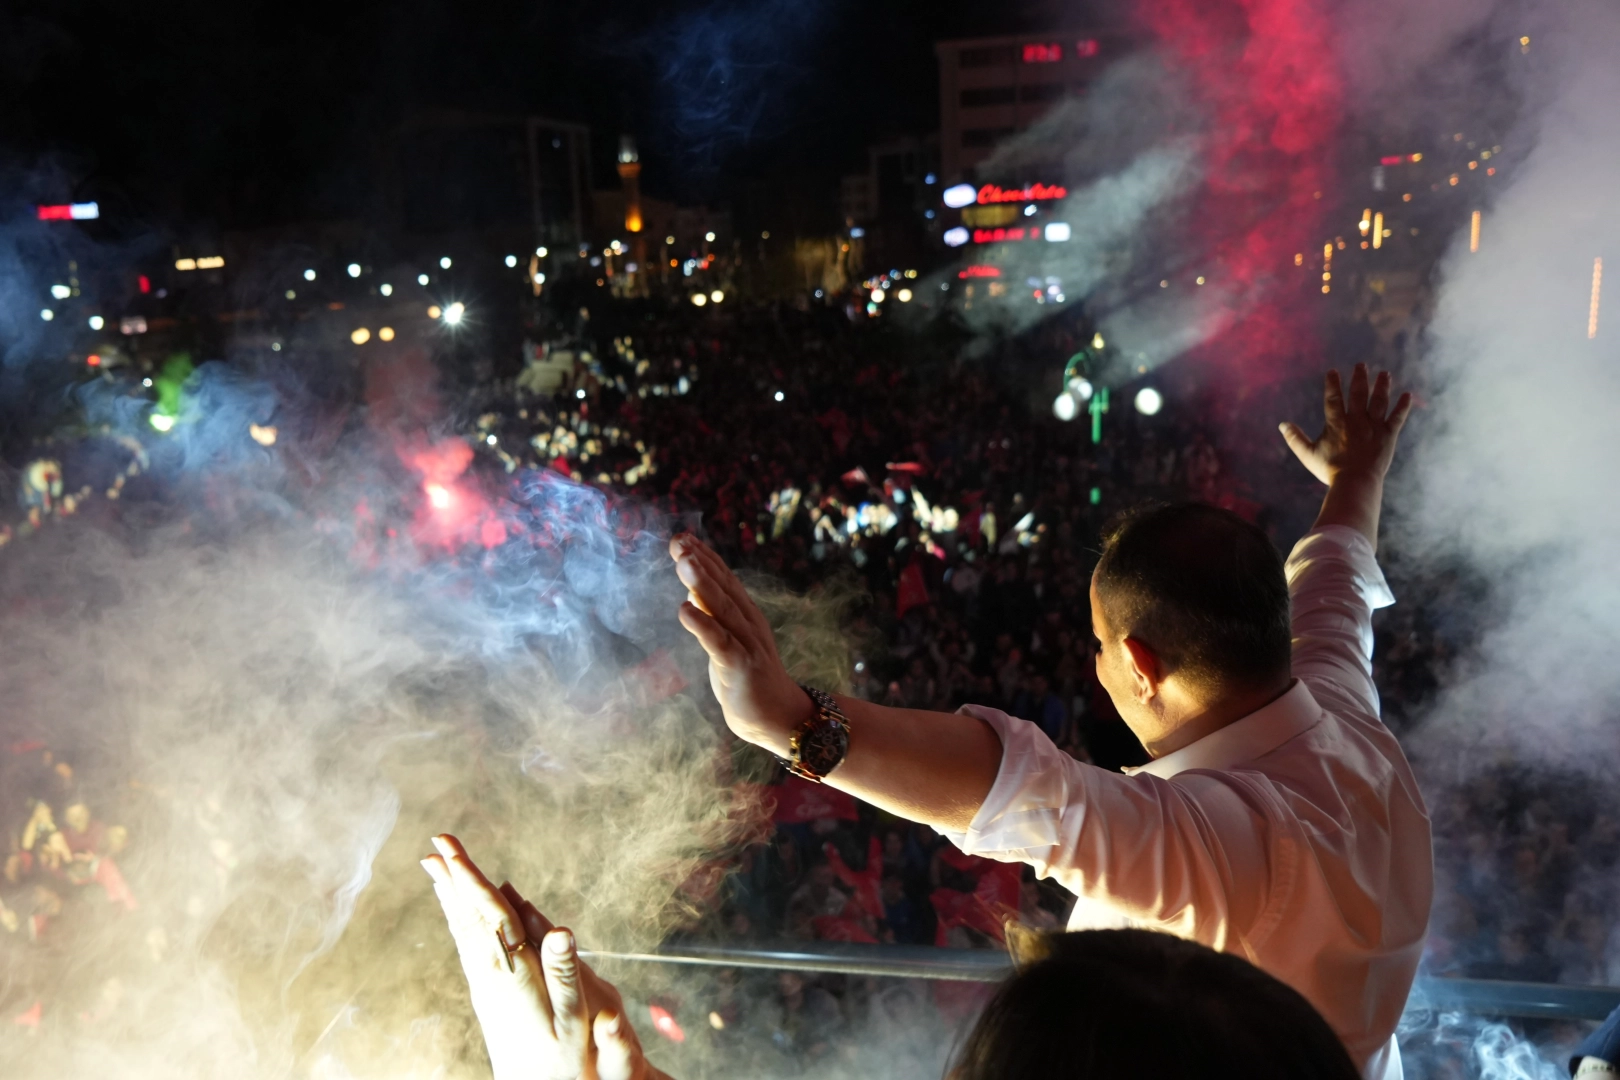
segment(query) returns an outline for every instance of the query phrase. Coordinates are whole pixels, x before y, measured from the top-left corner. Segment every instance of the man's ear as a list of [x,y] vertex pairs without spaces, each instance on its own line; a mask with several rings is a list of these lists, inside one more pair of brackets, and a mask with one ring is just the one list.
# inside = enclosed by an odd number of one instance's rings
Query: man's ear
[[1123,642],[1126,653],[1130,660],[1131,695],[1139,704],[1147,704],[1156,697],[1165,675],[1162,662],[1149,645],[1133,637],[1126,637]]

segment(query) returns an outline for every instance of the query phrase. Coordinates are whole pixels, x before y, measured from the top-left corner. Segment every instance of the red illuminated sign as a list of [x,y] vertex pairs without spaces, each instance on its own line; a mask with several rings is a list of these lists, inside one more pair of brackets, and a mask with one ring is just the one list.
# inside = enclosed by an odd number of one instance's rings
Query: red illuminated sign
[[1422,160],[1422,153],[1416,153],[1408,155],[1401,155],[1385,156],[1380,159],[1380,164],[1384,166],[1395,166],[1410,162],[1417,162]]
[[976,264],[965,267],[958,272],[959,279],[989,278],[997,278],[1001,276],[1001,270],[994,266]]
[[96,202],[84,203],[45,205],[37,205],[37,216],[40,221],[92,220],[99,217],[99,207]]
[[1010,227],[1009,228],[975,229],[972,235],[974,243],[993,243],[1010,241],[1039,240],[1043,234],[1040,228]]
[[1023,63],[1050,63],[1062,61],[1062,45],[1055,43],[1036,43],[1023,45]]
[[1099,42],[1095,39],[1082,39],[1076,42],[1076,56],[1086,58],[1097,56],[1099,52]]
[[981,204],[989,204],[1059,200],[1065,198],[1068,193],[1066,188],[1060,185],[1049,185],[1037,183],[1021,189],[1005,189],[993,184],[987,184],[978,189],[977,202]]

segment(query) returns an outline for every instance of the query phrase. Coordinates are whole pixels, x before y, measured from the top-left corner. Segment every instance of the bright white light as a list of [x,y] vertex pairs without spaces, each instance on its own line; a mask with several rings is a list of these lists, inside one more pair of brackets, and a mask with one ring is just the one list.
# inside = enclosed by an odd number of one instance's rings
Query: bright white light
[[1151,416],[1157,414],[1163,406],[1163,396],[1155,389],[1151,387],[1144,387],[1135,395],[1134,404],[1137,411],[1144,415]]
[[542,258],[547,257],[548,253],[548,249],[544,246],[541,246],[536,249],[535,255]]
[[465,312],[465,306],[460,302],[453,302],[444,309],[443,316],[443,320],[450,325],[458,325],[463,319]]
[[1033,204],[1027,204],[1023,211],[1024,216],[1033,216],[1037,211],[1037,207]]
[[774,393],[773,400],[779,403],[785,401],[785,393],[779,390]]
[[942,238],[946,245],[952,247],[958,247],[967,243],[971,236],[965,227],[957,226],[946,231]]
[[94,315],[89,318],[88,322],[91,329],[98,331],[102,329],[105,323],[103,317],[99,315]]
[[440,258],[439,263],[441,269],[449,269],[452,264],[452,259],[448,256]]
[[683,375],[677,380],[676,389],[677,394],[682,395],[687,394],[690,390],[691,385],[688,377]]
[[675,237],[672,235],[666,237],[664,241],[666,245],[671,246],[675,243]]
[[544,284],[546,280],[546,275],[542,272],[536,272],[533,276],[533,280],[534,284]]
[[901,288],[897,294],[897,298],[903,303],[909,302],[912,298],[912,293],[910,289],[906,288]]
[[849,231],[849,234],[852,239],[864,238],[865,234],[865,230],[861,227],[852,227]]
[[362,269],[359,263],[351,263],[347,265],[347,273],[352,278],[358,278],[362,274]]
[[1065,222],[1051,222],[1044,227],[1044,238],[1049,242],[1065,242],[1071,239],[1071,226]]
[[145,377],[147,378],[143,378],[142,383],[143,387],[150,388],[153,384],[153,380],[149,377]]
[[52,321],[56,315],[53,310],[47,308],[40,311],[40,318],[45,321]]
[[701,293],[694,293],[691,298],[692,304],[697,307],[703,307],[708,301],[708,297]]
[[[282,348],[281,343],[277,342],[272,342],[271,347],[272,351],[279,352]],[[150,379],[145,380],[145,385],[150,385]]]
[[1074,376],[1068,380],[1068,392],[1081,402],[1089,401],[1094,393],[1094,387],[1088,380],[1080,376]]
[[498,439],[495,434],[492,433],[487,435],[485,440],[488,445],[493,446],[497,445]]
[[60,284],[53,284],[49,290],[53,298],[60,300],[66,299],[71,296],[71,291],[70,287]]
[[417,280],[420,285],[426,287],[429,283],[429,275],[425,273],[419,274]]
[[714,242],[716,238],[716,234],[711,231],[705,233],[705,240],[708,242]]
[[303,276],[306,281],[314,281],[316,278],[316,272],[312,267],[303,271]]
[[1054,415],[1060,420],[1067,422],[1073,420],[1078,413],[1079,407],[1076,399],[1070,392],[1066,391],[1056,397],[1053,404]]
[[946,206],[954,209],[965,207],[974,203],[977,199],[977,190],[972,184],[961,183],[946,189],[943,193],[942,197]]
[[717,304],[723,302],[725,298],[725,293],[721,290],[715,290],[710,293],[710,300]]
[[354,330],[351,334],[351,341],[358,346],[364,344],[370,340],[371,334],[368,328],[362,327]]
[[517,264],[517,256],[508,254],[510,255],[505,256],[504,263],[509,268],[514,268]]
[[584,400],[587,395],[585,388],[578,388],[575,393],[576,399]]
[[159,413],[154,412],[149,418],[149,422],[152,427],[159,432],[169,432],[173,427],[175,422],[174,417]]
[[817,289],[814,293],[815,298],[822,298],[824,295],[823,290]]
[[384,283],[379,288],[380,294],[385,297],[392,295],[393,289],[392,284]]
[[94,202],[80,203],[70,204],[70,220],[93,220],[99,218],[99,204]]
[[392,327],[384,326],[378,330],[378,336],[381,341],[388,342],[392,341],[395,336],[395,332]]
[[884,291],[880,288],[875,288],[870,291],[870,298],[873,303],[880,303],[884,301],[886,297]]

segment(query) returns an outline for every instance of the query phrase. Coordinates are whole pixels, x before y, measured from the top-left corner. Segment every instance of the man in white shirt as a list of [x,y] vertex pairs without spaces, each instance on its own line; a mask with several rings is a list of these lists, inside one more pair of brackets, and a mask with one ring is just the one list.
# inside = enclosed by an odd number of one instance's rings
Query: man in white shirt
[[709,653],[711,683],[734,733],[787,759],[796,770],[905,817],[934,826],[970,853],[1031,864],[1077,893],[1071,928],[1128,924],[1164,930],[1244,957],[1296,988],[1321,1011],[1371,1080],[1402,1075],[1393,1034],[1418,964],[1433,888],[1428,815],[1404,755],[1382,722],[1370,671],[1372,610],[1393,602],[1374,558],[1383,484],[1411,400],[1406,394],[1390,408],[1390,378],[1357,365],[1346,394],[1335,371],[1325,380],[1325,431],[1314,441],[1290,423],[1281,432],[1300,461],[1329,487],[1315,526],[1284,565],[1262,533],[1232,515],[1207,507],[1170,507],[1138,514],[1108,538],[1090,592],[1100,682],[1154,760],[1126,777],[1080,763],[1057,750],[1036,726],[972,705],[953,715],[885,707],[801,690],[781,666],[767,622],[716,554],[690,537],[671,542],[678,573],[692,594],[680,617]]

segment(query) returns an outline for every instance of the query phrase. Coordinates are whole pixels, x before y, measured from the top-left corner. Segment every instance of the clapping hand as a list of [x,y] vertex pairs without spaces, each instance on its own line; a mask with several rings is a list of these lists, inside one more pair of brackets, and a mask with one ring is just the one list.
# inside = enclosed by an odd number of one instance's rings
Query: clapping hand
[[510,885],[492,886],[454,836],[440,835],[432,840],[439,853],[422,860],[452,932],[497,1080],[668,1080],[648,1063],[625,1014],[618,991],[579,960],[571,931],[555,927]]

